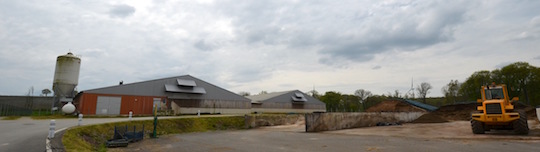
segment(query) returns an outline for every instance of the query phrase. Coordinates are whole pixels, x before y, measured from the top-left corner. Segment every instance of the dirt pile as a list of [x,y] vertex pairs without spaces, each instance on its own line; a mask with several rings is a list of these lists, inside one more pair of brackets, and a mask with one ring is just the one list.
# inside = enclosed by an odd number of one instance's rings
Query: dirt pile
[[369,112],[426,112],[422,109],[421,109],[409,104],[402,101],[391,100],[389,101],[384,101],[367,109],[366,111]]
[[471,114],[471,113],[475,111],[477,106],[477,103],[467,103],[463,104],[457,104],[442,106],[438,109],[432,113],[446,120],[454,121],[457,120],[470,120]]
[[439,123],[450,122],[446,120],[445,119],[438,116],[432,113],[429,113],[425,114],[421,116],[415,120],[410,123]]
[[[469,121],[471,118],[471,113],[475,112],[478,105],[478,103],[460,103],[462,104],[457,104],[441,106],[436,111],[423,115],[416,120],[412,123],[434,123],[448,121]],[[516,110],[523,110],[527,112],[528,119],[536,119],[536,111],[534,107],[520,103],[519,102],[514,104]]]
[[536,108],[532,106],[524,104],[520,102],[516,102],[518,103],[514,103],[514,105],[515,109],[519,110],[523,110],[525,111],[527,116],[529,120],[533,119],[537,119],[537,117]]

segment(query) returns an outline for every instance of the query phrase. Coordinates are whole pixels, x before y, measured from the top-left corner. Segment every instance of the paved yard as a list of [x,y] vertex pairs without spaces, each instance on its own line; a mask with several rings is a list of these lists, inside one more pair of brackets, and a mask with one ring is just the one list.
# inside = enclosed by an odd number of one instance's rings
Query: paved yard
[[320,133],[305,133],[303,124],[269,127],[247,130],[192,133],[163,136],[157,139],[146,139],[138,143],[131,144],[126,148],[113,148],[109,151],[191,151],[195,152],[212,151],[216,152],[239,151],[296,151],[300,152],[323,151],[333,152],[338,151],[430,151],[444,152],[467,151],[473,152],[484,151],[540,151],[540,124],[536,121],[530,121],[531,135],[527,136],[515,136],[510,132],[500,131],[482,135],[473,135],[470,130],[468,121],[455,121],[454,122],[433,124],[407,124],[400,126],[373,127],[324,132]]

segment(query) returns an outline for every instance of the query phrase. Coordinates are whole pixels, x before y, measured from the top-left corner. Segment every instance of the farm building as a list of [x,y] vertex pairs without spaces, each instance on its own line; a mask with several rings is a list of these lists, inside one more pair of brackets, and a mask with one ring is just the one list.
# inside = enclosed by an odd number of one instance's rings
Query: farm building
[[304,93],[298,90],[291,91],[277,92],[272,93],[264,94],[249,96],[247,98],[251,99],[252,112],[261,113],[303,113],[322,112],[326,112],[326,106],[323,102]]
[[174,114],[195,114],[200,110],[201,113],[242,114],[250,112],[250,100],[244,97],[189,75],[180,76],[153,80],[128,84],[121,84],[114,86],[83,91],[76,96],[74,102],[78,112],[87,115],[124,115],[132,111],[134,115],[148,115],[152,114],[154,105],[157,105],[159,110],[168,110],[174,112]]
[[371,107],[366,110],[368,112],[429,112],[434,111],[438,108],[433,106],[426,104],[421,103],[417,101],[402,99],[404,100],[389,100],[381,102]]

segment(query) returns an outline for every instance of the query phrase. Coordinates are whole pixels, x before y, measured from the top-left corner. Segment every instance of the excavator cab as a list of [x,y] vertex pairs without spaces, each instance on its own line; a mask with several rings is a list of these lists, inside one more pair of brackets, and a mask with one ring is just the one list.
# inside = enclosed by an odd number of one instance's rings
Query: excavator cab
[[515,111],[514,108],[513,101],[517,101],[519,99],[516,97],[512,98],[512,100],[509,99],[507,88],[504,84],[497,85],[494,83],[491,85],[482,86],[481,91],[481,95],[482,99],[478,99],[479,106],[477,108],[477,112],[471,113],[471,124],[472,130],[474,134],[483,134],[487,131],[495,129],[499,129],[514,130],[515,133],[520,134],[528,134],[529,130],[527,122],[527,118],[524,111]]

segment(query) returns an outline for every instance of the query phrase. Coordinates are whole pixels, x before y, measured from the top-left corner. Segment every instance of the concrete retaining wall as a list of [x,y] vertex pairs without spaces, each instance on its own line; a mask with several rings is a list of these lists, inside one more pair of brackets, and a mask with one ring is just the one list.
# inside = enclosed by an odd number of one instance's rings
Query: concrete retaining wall
[[301,114],[289,114],[287,115],[245,115],[245,128],[254,128],[262,126],[269,126],[286,125],[298,123],[304,121],[304,116]]
[[400,123],[411,122],[419,117],[425,113],[423,112],[394,112],[372,113],[365,113],[314,113],[306,114],[305,117],[306,132],[314,132],[325,131],[338,130],[352,128],[358,128],[363,127],[376,126],[377,123],[382,122]]

